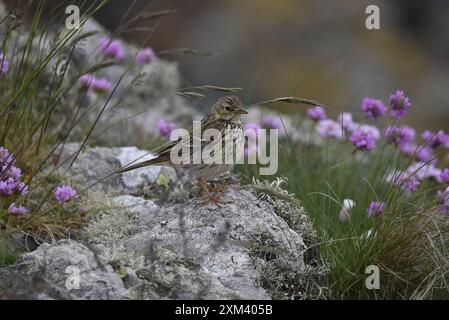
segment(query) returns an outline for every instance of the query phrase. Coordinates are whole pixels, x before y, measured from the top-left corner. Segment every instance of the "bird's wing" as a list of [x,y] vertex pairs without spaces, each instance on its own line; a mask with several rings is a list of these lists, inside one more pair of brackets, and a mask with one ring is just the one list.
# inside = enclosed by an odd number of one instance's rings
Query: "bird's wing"
[[[187,146],[190,150],[190,163],[194,162],[193,161],[193,155],[196,151],[193,147],[195,146],[196,138],[193,133],[193,129],[192,127],[188,134],[188,136],[183,139],[176,141],[171,141],[160,148],[156,154],[155,158],[132,165],[119,170],[119,174],[120,173],[151,165],[168,163],[169,165],[170,161],[171,151],[173,147],[184,140],[188,140],[188,144]],[[207,117],[201,121],[201,134],[208,129],[213,128],[222,131],[222,141],[226,141],[224,139],[225,131],[223,130],[227,125],[227,121],[223,120],[219,120]],[[199,152],[204,149],[205,144],[216,143],[216,142],[205,141],[202,137],[200,141],[201,148]]]
[[[187,137],[176,141],[171,141],[167,144],[162,147],[157,153],[157,157],[164,161],[169,161],[170,157],[170,153],[173,147],[182,141],[188,139],[188,147],[191,148],[195,145],[194,142],[197,142],[196,138],[193,133],[193,126],[189,131]],[[215,122],[218,121],[208,117],[201,120],[201,133],[210,128],[214,128],[216,126]],[[203,147],[205,140],[201,138],[200,142],[202,147]]]

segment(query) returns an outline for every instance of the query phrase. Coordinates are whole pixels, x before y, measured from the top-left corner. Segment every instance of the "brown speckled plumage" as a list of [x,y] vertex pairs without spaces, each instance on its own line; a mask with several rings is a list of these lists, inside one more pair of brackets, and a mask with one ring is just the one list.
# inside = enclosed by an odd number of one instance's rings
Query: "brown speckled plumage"
[[[201,120],[201,130],[202,134],[208,129],[218,129],[222,134],[222,146],[223,154],[226,155],[225,149],[225,145],[226,138],[234,142],[227,145],[233,147],[233,153],[227,153],[233,155],[237,146],[243,147],[244,139],[244,127],[240,118],[242,114],[248,113],[242,109],[242,104],[239,98],[233,96],[221,97],[213,106],[209,114],[205,118]],[[233,164],[226,164],[225,160],[222,164],[207,164],[203,163],[199,164],[189,164],[175,165],[188,170],[192,178],[203,178],[207,180],[216,178],[232,169]],[[119,171],[120,173],[151,165],[160,165],[175,166],[170,160],[170,153],[172,149],[178,142],[172,142],[160,151],[154,159],[138,163],[124,168]],[[208,142],[201,140],[201,150],[204,150],[207,144],[210,148],[215,142]],[[190,146],[193,146],[193,128],[189,131],[190,137]],[[226,134],[230,134],[230,136],[225,137]]]

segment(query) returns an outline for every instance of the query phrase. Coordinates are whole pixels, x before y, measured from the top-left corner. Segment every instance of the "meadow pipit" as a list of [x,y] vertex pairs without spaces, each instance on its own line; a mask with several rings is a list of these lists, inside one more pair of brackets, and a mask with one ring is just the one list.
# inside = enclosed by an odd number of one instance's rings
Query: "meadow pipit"
[[[218,198],[212,197],[210,192],[219,191],[210,186],[207,181],[217,178],[231,169],[235,163],[234,156],[239,150],[243,150],[243,145],[245,141],[244,132],[244,127],[240,116],[247,113],[242,107],[240,99],[234,96],[221,97],[213,106],[211,110],[207,116],[200,121],[202,135],[208,129],[215,129],[219,131],[221,138],[217,141],[206,139],[201,136],[199,144],[201,148],[199,152],[206,149],[213,150],[214,144],[221,143],[221,161],[217,163],[206,162],[202,154],[201,162],[196,163],[194,159],[195,155],[194,145],[196,145],[194,141],[195,137],[194,128],[189,131],[189,152],[190,161],[187,163],[177,164],[173,163],[171,156],[172,149],[180,142],[174,141],[170,143],[157,153],[155,158],[132,165],[126,167],[119,170],[120,173],[151,165],[163,165],[183,168],[188,170],[190,176],[199,180],[200,184],[213,201],[217,202]],[[226,149],[232,148],[232,151]]]

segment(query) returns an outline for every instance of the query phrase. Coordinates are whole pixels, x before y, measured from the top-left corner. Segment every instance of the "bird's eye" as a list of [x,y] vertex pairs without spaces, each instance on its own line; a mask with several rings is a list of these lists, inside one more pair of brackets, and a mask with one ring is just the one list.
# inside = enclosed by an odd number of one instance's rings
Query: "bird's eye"
[[231,109],[229,105],[226,105],[224,109],[226,110],[224,111],[230,111]]

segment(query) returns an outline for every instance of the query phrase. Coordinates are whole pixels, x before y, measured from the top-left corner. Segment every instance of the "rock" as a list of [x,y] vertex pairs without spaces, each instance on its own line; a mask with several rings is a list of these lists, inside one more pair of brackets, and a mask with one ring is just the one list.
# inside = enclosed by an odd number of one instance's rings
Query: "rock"
[[13,299],[117,299],[123,296],[126,291],[120,278],[109,265],[100,265],[97,261],[93,252],[85,246],[75,241],[64,240],[51,244],[43,244],[34,252],[24,254],[14,266],[0,269],[0,287],[4,295],[2,298]]
[[[64,240],[39,246],[35,251],[23,255],[16,264],[0,269],[0,290],[6,298],[87,299],[307,299],[320,297],[323,266],[316,258],[316,252],[309,250],[316,242],[314,232],[301,207],[269,196],[233,186],[229,187],[222,196],[222,205],[218,206],[199,196],[190,195],[183,203],[164,202],[156,195],[158,187],[172,193],[177,177],[173,168],[153,166],[120,175],[115,174],[117,169],[135,160],[139,161],[153,157],[146,151],[132,147],[114,148],[96,147],[78,152],[80,145],[72,143],[55,153],[60,155],[57,178],[66,177],[79,192],[88,188],[95,191],[94,200],[89,201],[90,193],[79,193],[86,206],[99,212],[77,236],[76,240]],[[73,271],[79,272],[80,282],[78,290],[65,283]],[[281,189],[282,179],[277,179],[272,184],[264,183],[264,187],[286,193]],[[151,201],[138,191],[149,187],[156,199]],[[160,175],[171,178],[169,185],[160,185]],[[77,159],[70,166],[75,154]]]
[[[301,236],[288,227],[286,222],[279,218],[271,207],[264,203],[259,203],[250,192],[229,189],[225,199],[231,202],[220,208],[212,204],[202,204],[200,199],[193,199],[188,203],[165,208],[158,213],[149,215],[144,211],[138,212],[137,233],[123,240],[123,246],[134,252],[145,252],[151,241],[154,260],[167,260],[169,264],[175,261],[182,261],[189,271],[187,275],[188,280],[194,274],[200,274],[205,279],[197,278],[206,287],[194,290],[189,286],[184,288],[183,283],[185,275],[181,273],[179,283],[171,287],[171,293],[177,298],[200,298],[207,299],[211,297],[249,299],[267,299],[271,296],[259,283],[261,276],[259,268],[267,262],[264,250],[273,251],[271,259],[277,260],[282,264],[291,265],[299,272],[305,268],[303,257],[305,246]],[[165,277],[174,271],[162,268],[159,275]],[[163,280],[156,277],[151,279],[157,282]],[[226,288],[228,293],[224,294],[222,287]],[[269,242],[269,249],[264,248]],[[170,256],[166,257],[168,251]]]
[[[54,299],[62,298],[91,299],[270,299],[310,299],[320,297],[321,265],[312,264],[307,251],[313,230],[310,224],[293,223],[293,219],[284,219],[268,201],[261,200],[252,192],[231,187],[225,192],[223,200],[227,203],[220,207],[196,197],[182,204],[173,204],[163,207],[153,201],[130,195],[124,195],[113,198],[111,207],[92,220],[76,242],[66,240],[43,245],[33,252],[24,255],[16,264],[0,270],[0,283],[13,275],[19,277],[20,281],[8,282],[3,291],[6,297],[36,298],[38,293],[43,297]],[[80,290],[70,290],[65,287],[67,276],[65,269],[73,265],[80,269]]]
[[[132,171],[126,172],[122,174],[122,178],[124,185],[128,188],[133,188],[141,185],[146,182],[154,183],[156,179],[160,173],[162,168],[167,169],[171,169],[171,168],[160,166],[149,166],[149,167],[137,169]],[[154,155],[146,151],[140,150],[135,147],[125,147],[120,149],[120,152],[117,158],[119,160],[121,167],[124,167],[134,163],[149,160],[154,158]],[[172,168],[172,178],[174,178],[176,174]]]
[[75,156],[80,148],[80,144],[72,143],[64,146],[60,158],[60,167],[59,171],[69,177],[73,184],[82,186],[84,188],[90,186],[92,191],[100,191],[105,192],[111,195],[130,194],[137,192],[144,187],[152,186],[153,190],[166,187],[157,185],[157,179],[161,174],[174,183],[177,176],[174,168],[163,166],[151,166],[124,173],[120,175],[116,174],[116,170],[129,164],[134,161],[144,161],[152,158],[153,156],[150,152],[132,147],[112,148],[98,147],[90,149],[86,149],[79,154],[74,163],[70,166],[72,160]]

